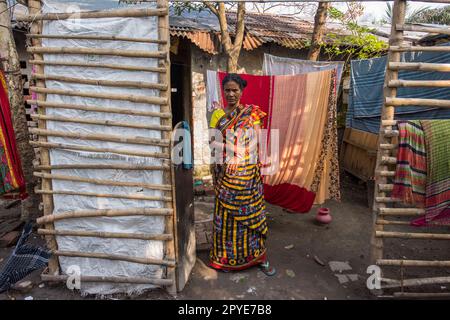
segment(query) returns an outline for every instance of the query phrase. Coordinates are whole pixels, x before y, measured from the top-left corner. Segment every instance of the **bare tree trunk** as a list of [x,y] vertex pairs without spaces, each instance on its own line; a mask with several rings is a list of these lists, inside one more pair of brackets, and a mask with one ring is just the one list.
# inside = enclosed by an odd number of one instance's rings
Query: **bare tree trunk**
[[231,39],[228,29],[228,24],[227,22],[225,4],[223,3],[218,3],[215,7],[213,4],[206,2],[205,5],[218,17],[221,30],[221,42],[223,46],[225,52],[227,56],[227,72],[233,73],[237,72],[238,66],[238,61],[242,47],[243,42],[245,33],[245,24],[244,20],[245,14],[245,3],[241,2],[238,4],[236,24],[236,32],[234,42]]
[[25,104],[23,94],[23,85],[19,58],[13,36],[11,25],[11,20],[7,6],[6,0],[0,0],[0,25],[5,27],[0,27],[0,51],[2,58],[5,58],[4,64],[4,68],[7,72],[6,75],[9,92],[10,103],[13,125],[15,133],[17,146],[27,187],[29,198],[22,202],[22,212],[21,219],[24,220],[31,218],[30,213],[34,208],[37,213],[37,203],[34,191],[35,178],[33,176],[33,167],[34,151],[29,142],[29,135],[26,114]]
[[317,61],[320,53],[320,47],[322,40],[323,34],[325,30],[325,25],[327,16],[327,12],[331,4],[327,2],[320,2],[316,11],[314,29],[310,49],[308,53],[308,60]]

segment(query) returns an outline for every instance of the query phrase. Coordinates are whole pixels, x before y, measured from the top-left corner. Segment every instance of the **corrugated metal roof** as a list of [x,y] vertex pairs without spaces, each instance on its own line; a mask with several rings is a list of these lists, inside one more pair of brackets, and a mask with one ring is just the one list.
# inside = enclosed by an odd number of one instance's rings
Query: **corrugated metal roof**
[[[266,43],[275,43],[281,46],[293,49],[300,49],[305,47],[309,42],[313,32],[314,24],[313,22],[291,16],[268,14],[263,14],[247,12],[245,16],[245,36],[243,44],[243,48],[250,51],[255,49]],[[194,43],[203,50],[210,53],[218,53],[218,41],[214,40],[220,38],[220,28],[217,17],[208,11],[204,11],[198,12],[193,11],[189,12],[184,12],[179,16],[172,13],[170,17],[171,36],[182,36],[191,39],[190,34],[200,32],[209,32],[211,36],[210,38],[197,39]],[[335,24],[327,24],[327,33],[332,32],[339,35],[344,35],[348,34],[342,27]],[[236,17],[236,13],[227,13],[228,27],[231,34],[235,32]],[[212,50],[213,44],[217,46]],[[325,38],[326,42],[331,40]]]

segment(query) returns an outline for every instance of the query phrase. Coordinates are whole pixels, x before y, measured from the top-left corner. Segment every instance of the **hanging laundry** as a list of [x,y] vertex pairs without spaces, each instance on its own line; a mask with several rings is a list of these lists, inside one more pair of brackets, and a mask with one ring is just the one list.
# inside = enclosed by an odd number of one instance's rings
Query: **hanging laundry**
[[1,126],[0,136],[0,194],[4,195],[13,192],[20,192],[20,198],[23,199],[27,197],[25,186],[25,182],[20,159],[17,149],[15,136],[12,122],[6,79],[3,72],[0,70],[0,128]]
[[[323,71],[306,73],[301,75],[271,76],[239,75],[248,82],[240,100],[242,104],[253,104],[259,106],[262,111],[269,115],[264,119],[262,127],[268,130],[269,139],[272,130],[277,129],[279,137],[279,150],[268,150],[268,155],[277,151],[279,158],[279,168],[272,174],[264,176],[264,193],[266,201],[296,212],[304,213],[309,211],[314,203],[321,204],[327,199],[340,199],[339,182],[339,172],[337,156],[336,95],[336,70]],[[214,105],[220,108],[224,103],[224,96],[222,90],[218,93],[212,93],[219,88],[226,73],[209,71],[208,80],[212,79],[207,85],[209,106],[216,100],[220,98]],[[266,144],[270,146],[270,140]]]
[[401,199],[403,203],[425,208],[425,216],[412,221],[412,225],[418,226],[435,225],[450,225],[450,120],[417,120],[398,123],[399,131],[399,151],[397,157],[397,166],[392,197]]

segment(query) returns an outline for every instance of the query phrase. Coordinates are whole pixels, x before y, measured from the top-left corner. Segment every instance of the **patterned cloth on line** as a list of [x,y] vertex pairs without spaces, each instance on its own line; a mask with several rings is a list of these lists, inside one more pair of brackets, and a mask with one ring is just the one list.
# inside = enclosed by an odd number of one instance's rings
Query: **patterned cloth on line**
[[46,266],[51,255],[51,253],[45,249],[40,248],[27,245],[25,243],[32,231],[32,223],[27,223],[24,228],[21,236],[14,250],[8,259],[0,273],[0,292],[6,291],[14,284],[22,279],[35,270],[42,268]]
[[425,143],[424,133],[420,121],[403,121],[398,123],[399,135],[399,147],[397,157],[397,164],[392,195],[393,198],[401,199],[406,204],[411,204],[421,208],[425,207],[425,193],[427,169]]
[[425,215],[411,222],[414,226],[436,225],[450,225],[450,120],[422,120],[416,121],[399,122],[399,151],[397,157],[397,166],[392,197],[400,199],[406,204],[412,204],[416,206],[425,208]]

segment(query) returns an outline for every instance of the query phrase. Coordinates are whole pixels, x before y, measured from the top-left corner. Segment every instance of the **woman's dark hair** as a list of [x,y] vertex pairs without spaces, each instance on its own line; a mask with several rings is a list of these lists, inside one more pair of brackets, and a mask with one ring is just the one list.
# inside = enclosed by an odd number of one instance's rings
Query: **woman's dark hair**
[[222,87],[224,87],[226,83],[230,82],[231,81],[236,82],[239,86],[242,91],[247,85],[247,81],[242,78],[237,74],[233,73],[230,73],[226,75],[222,82]]

